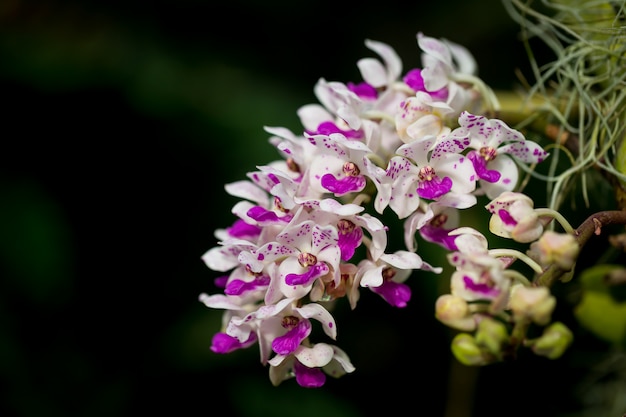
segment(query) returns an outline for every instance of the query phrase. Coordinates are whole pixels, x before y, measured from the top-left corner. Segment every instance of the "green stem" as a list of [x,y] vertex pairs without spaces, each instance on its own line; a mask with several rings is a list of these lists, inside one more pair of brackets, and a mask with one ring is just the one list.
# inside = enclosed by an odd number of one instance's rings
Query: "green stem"
[[539,216],[546,216],[554,218],[563,228],[567,233],[574,233],[575,231],[574,229],[564,216],[557,211],[549,208],[542,208],[538,209],[534,209],[535,213]]
[[495,257],[512,257],[518,259],[522,261],[532,268],[536,273],[540,273],[544,271],[541,266],[527,255],[519,251],[512,249],[493,249],[489,251],[489,255]]
[[531,283],[523,274],[518,271],[510,269],[506,269],[506,270],[502,272],[509,278],[513,280],[521,283],[525,286],[529,286],[532,284]]

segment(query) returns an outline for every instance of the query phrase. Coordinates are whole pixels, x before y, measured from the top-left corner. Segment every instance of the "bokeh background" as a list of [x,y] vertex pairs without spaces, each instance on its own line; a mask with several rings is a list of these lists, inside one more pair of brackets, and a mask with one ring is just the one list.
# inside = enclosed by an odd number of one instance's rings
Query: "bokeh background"
[[479,65],[480,77],[497,89],[512,89],[519,81],[514,72],[528,68],[525,52],[518,36],[519,29],[498,0],[390,1],[371,4],[322,0],[314,2],[236,0],[220,3],[198,0],[121,1],[109,0],[1,0],[0,5],[0,89],[3,105],[0,183],[0,417],[134,416],[158,413],[180,416],[372,416],[378,413],[458,417],[574,415],[584,370],[570,360],[554,362],[528,355],[518,362],[477,369],[460,366],[449,354],[450,331],[434,319],[434,302],[446,278],[424,274],[411,279],[414,297],[408,308],[396,311],[375,296],[364,295],[356,311],[338,308],[339,345],[349,353],[357,371],[316,390],[300,389],[293,380],[273,388],[255,349],[222,356],[209,352],[211,337],[219,329],[221,312],[209,310],[197,301],[199,293],[214,291],[213,280],[217,274],[207,269],[199,257],[216,243],[213,230],[230,224],[233,199],[224,192],[223,183],[239,180],[258,165],[277,159],[262,126],[283,126],[299,132],[296,108],[315,101],[312,88],[317,80],[361,81],[355,62],[363,56],[375,56],[363,45],[366,38],[393,45],[407,68],[420,66],[416,32],[449,39],[470,48]]

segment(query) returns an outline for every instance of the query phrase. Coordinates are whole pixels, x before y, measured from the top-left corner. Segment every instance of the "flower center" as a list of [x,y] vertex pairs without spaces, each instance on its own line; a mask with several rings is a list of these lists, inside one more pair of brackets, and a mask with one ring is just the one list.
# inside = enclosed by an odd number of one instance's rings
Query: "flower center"
[[425,166],[420,169],[419,174],[419,180],[422,181],[432,181],[432,180],[436,175],[435,169],[430,166]]
[[258,277],[262,275],[262,272],[255,272],[251,269],[250,265],[247,264],[245,267],[245,270],[247,274],[251,276]]
[[487,162],[492,160],[496,158],[497,154],[497,152],[495,148],[488,146],[484,147],[481,147],[479,151],[479,155]]
[[287,316],[283,317],[281,322],[281,326],[286,329],[292,329],[297,326],[299,322],[299,318],[294,316]]
[[339,233],[343,235],[345,235],[349,234],[353,232],[355,228],[355,224],[352,222],[346,219],[341,219],[337,224],[337,228]]
[[287,213],[289,212],[289,210],[284,208],[283,204],[282,206],[282,201],[278,196],[274,197],[274,205],[275,209],[279,210],[280,212]]
[[391,281],[396,274],[395,268],[387,267],[382,270],[382,275],[384,282]]
[[360,171],[356,164],[355,164],[351,162],[345,162],[343,166],[343,171],[346,176],[351,176],[355,177],[360,175]]
[[286,162],[288,169],[294,172],[300,173],[300,168],[298,164],[296,163],[294,159],[290,157],[286,159]]
[[435,215],[430,222],[431,226],[439,228],[443,226],[449,217],[444,213],[440,213],[440,214]]
[[298,257],[298,261],[302,267],[308,267],[317,263],[317,259],[315,255],[305,252],[301,252]]

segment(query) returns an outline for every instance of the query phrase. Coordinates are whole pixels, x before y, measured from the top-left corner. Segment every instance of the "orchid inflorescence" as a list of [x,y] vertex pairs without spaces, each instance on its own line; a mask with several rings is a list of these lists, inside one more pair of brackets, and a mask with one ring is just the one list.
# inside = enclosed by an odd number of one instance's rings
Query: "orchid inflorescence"
[[[556,301],[546,285],[535,285],[532,278],[556,263],[562,272],[572,270],[580,247],[568,222],[554,210],[535,207],[532,199],[519,191],[520,165],[530,169],[550,156],[541,145],[496,117],[499,107],[497,96],[476,74],[476,62],[468,50],[455,43],[417,33],[422,67],[404,71],[400,58],[389,45],[368,39],[364,44],[381,58],[364,58],[356,62],[363,81],[359,83],[330,82],[321,78],[313,89],[319,103],[302,106],[297,113],[304,129],[299,135],[284,127],[264,127],[281,158],[249,172],[246,180],[225,184],[226,193],[240,199],[231,209],[236,218],[232,226],[214,231],[218,243],[201,257],[210,269],[225,274],[214,281],[224,293],[199,295],[200,301],[210,308],[223,310],[222,329],[213,336],[211,350],[219,355],[258,345],[262,365],[269,365],[269,377],[274,386],[292,377],[302,387],[321,387],[328,376],[338,377],[356,370],[345,351],[333,344],[339,328],[331,312],[335,303],[344,297],[354,310],[363,290],[373,291],[393,307],[404,308],[411,299],[411,289],[406,280],[415,273],[443,274],[444,267],[431,265],[419,255],[417,237],[444,248],[451,268],[450,293],[438,297],[434,315],[444,324],[461,332],[452,341],[451,351],[463,364],[480,365],[507,358],[518,332],[532,324],[545,328],[540,337],[522,342],[537,354],[556,359],[567,348],[573,336],[564,324],[550,321]],[[526,254],[512,248],[489,248],[489,240],[482,232],[461,222],[463,210],[482,204],[491,215],[488,228],[494,235],[531,245]],[[388,249],[388,226],[382,220],[391,212],[403,227],[404,240],[402,250]],[[311,340],[315,326],[321,326],[323,341]],[[564,232],[547,228],[555,218]],[[514,262],[528,270],[512,269]]]

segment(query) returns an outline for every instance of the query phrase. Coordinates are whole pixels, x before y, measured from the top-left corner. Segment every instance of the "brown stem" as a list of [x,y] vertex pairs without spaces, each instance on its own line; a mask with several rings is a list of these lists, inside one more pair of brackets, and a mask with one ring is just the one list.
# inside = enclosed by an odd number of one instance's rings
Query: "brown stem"
[[[614,210],[610,211],[604,211],[596,213],[590,216],[575,230],[574,235],[581,250],[593,235],[600,235],[603,227],[616,224],[626,225],[626,210]],[[536,277],[533,283],[536,286],[551,286],[562,276],[568,271],[561,268],[554,263],[541,274]]]

